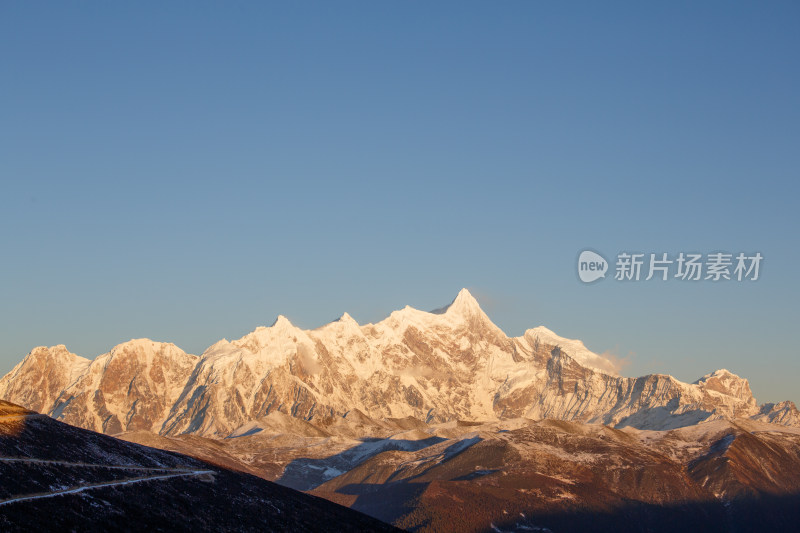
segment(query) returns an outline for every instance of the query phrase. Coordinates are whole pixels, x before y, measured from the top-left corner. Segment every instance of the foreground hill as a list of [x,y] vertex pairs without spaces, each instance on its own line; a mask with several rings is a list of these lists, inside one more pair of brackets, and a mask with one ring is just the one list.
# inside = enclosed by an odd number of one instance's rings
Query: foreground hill
[[141,432],[126,433],[122,438],[208,457],[222,457],[253,473],[334,501],[411,531],[571,531],[688,532],[796,531],[800,520],[800,429],[744,419],[711,421],[668,431],[649,431],[549,420],[516,419],[483,423],[455,421],[431,425],[414,419],[371,420],[361,413],[354,412],[332,424],[315,426],[276,412],[229,439],[218,440],[189,435],[167,437]]
[[309,332],[296,327],[281,315],[270,328],[261,327],[235,341],[220,340],[199,356],[187,354],[174,345],[141,339],[124,343],[91,361],[69,352],[64,346],[36,348],[0,381],[0,397],[77,426],[108,434],[139,430],[169,436],[188,433],[215,438],[226,438],[277,411],[301,420],[328,423],[356,408],[373,419],[413,417],[432,424],[454,420],[501,420],[521,417],[557,419],[654,430],[675,428],[721,418],[749,418],[800,427],[800,414],[791,402],[758,406],[747,381],[724,369],[713,372],[688,385],[662,373],[634,378],[616,376],[612,362],[586,349],[580,341],[562,338],[544,327],[532,328],[519,337],[510,337],[492,323],[469,292],[463,289],[449,306],[429,313],[407,307],[374,324],[360,325],[346,313],[338,320]]
[[357,512],[258,478],[175,453],[153,449],[67,425],[0,400],[0,531],[140,531],[150,529],[160,531],[390,531],[391,527]]

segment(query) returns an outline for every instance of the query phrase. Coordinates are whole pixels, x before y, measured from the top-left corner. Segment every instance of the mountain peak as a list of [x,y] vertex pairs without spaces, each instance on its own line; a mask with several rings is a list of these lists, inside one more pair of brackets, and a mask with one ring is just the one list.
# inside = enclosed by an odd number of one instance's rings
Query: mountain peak
[[344,330],[354,331],[359,330],[360,326],[356,320],[345,311],[340,317],[317,328],[312,331],[319,331],[333,329],[340,332]]
[[700,378],[694,383],[706,389],[730,396],[747,400],[750,404],[755,405],[755,400],[752,395],[748,380],[737,375],[723,368],[715,371]]
[[60,344],[49,347],[41,346],[33,348],[23,361],[23,364],[26,360],[30,362],[42,360],[45,361],[54,360],[74,362],[79,362],[88,364],[90,360],[77,355],[69,351],[64,344]]
[[273,328],[281,328],[294,327],[287,317],[281,314],[279,314],[276,319],[270,327]]
[[135,338],[121,343],[114,346],[111,351],[129,350],[152,351],[174,351],[183,352],[183,350],[176,346],[174,343],[157,341],[147,338]]
[[356,323],[357,325],[357,322],[349,313],[345,312],[336,320],[336,322],[345,323]]
[[132,347],[130,348],[143,347],[148,347],[152,346],[156,344],[162,344],[152,340],[148,338],[135,338],[118,344],[111,349],[123,348]]
[[465,316],[477,314],[484,314],[477,301],[466,288],[462,288],[456,297],[448,306],[432,311],[434,314],[459,314]]
[[533,345],[538,342],[540,342],[546,345],[557,346],[581,365],[603,373],[614,375],[618,375],[620,365],[611,358],[606,355],[597,354],[586,347],[583,342],[577,339],[571,339],[562,337],[545,326],[539,326],[525,331],[524,337]]
[[132,358],[142,362],[151,361],[155,358],[163,360],[178,361],[186,362],[196,358],[196,355],[189,354],[173,343],[156,341],[146,338],[136,338],[116,345],[107,353],[99,357],[120,358]]
[[746,381],[746,379],[739,376],[735,374],[724,368],[721,368],[705,375],[694,382],[697,383],[706,382],[713,378],[725,380],[738,381]]

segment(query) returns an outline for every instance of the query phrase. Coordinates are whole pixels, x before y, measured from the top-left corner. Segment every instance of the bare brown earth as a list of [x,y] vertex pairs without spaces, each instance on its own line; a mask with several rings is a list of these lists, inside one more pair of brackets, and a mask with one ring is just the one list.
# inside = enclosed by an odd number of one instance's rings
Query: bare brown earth
[[157,437],[132,432],[121,437],[223,463],[333,501],[412,531],[568,531],[797,531],[800,521],[800,429],[746,420],[719,420],[670,431],[645,431],[560,421],[518,419],[491,423],[457,422],[429,425],[415,419],[372,420],[358,412],[334,424],[316,426],[276,414],[262,423],[263,429],[250,435],[218,441],[193,436]]

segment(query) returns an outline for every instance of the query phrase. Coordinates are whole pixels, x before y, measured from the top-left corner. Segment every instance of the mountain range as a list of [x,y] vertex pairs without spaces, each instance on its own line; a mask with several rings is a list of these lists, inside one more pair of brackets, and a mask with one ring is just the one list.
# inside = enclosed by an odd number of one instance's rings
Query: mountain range
[[471,294],[464,288],[449,306],[427,313],[406,306],[378,323],[360,325],[346,313],[340,319],[313,330],[302,330],[280,315],[271,327],[260,327],[236,341],[220,340],[199,356],[188,354],[173,344],[140,339],[122,343],[92,361],[69,352],[64,346],[36,347],[0,381],[0,397],[70,424],[108,434],[142,430],[169,436],[187,433],[216,438],[226,438],[275,411],[318,424],[333,420],[355,409],[374,419],[413,417],[431,424],[455,420],[489,421],[516,418],[551,419],[655,430],[688,426],[705,420],[746,418],[800,427],[800,414],[792,402],[758,405],[746,380],[723,369],[704,376],[689,385],[663,373],[634,378],[617,376],[612,361],[587,349],[580,341],[562,338],[543,326],[529,329],[520,337],[509,337],[487,317]]
[[[165,487],[189,485],[223,513],[232,490],[256,491],[252,477],[315,495],[411,531],[793,531],[800,516],[800,414],[792,402],[758,405],[746,380],[722,368],[688,384],[661,373],[636,378],[619,376],[615,362],[541,326],[510,338],[489,319],[469,292],[463,289],[450,305],[427,313],[407,306],[375,324],[360,325],[348,314],[317,329],[303,331],[281,315],[270,327],[260,327],[236,341],[221,340],[196,357],[169,343],[140,339],[123,343],[90,361],[60,346],[35,348],[0,381],[0,397],[50,417],[12,411],[39,433],[7,431],[0,439],[7,455],[44,456],[79,432],[92,453],[101,447],[138,454],[157,449],[179,454],[184,459],[157,459],[173,470],[158,473],[159,484],[138,483],[135,493],[142,502],[168,501],[171,510],[189,504]],[[71,485],[105,491],[106,480],[51,465],[59,471],[41,474],[59,487]],[[32,502],[15,496],[0,518],[18,512],[8,525],[25,524]],[[0,459],[11,479],[30,475],[30,464]],[[91,508],[71,506],[64,516],[85,526],[93,515]],[[348,529],[361,515],[325,510],[338,521],[331,529]],[[279,528],[303,523],[301,515],[286,512]],[[202,480],[210,464],[221,483],[209,488]],[[136,522],[136,526],[169,521],[167,512]],[[12,484],[6,491],[13,495],[35,490]],[[57,512],[59,498],[47,498],[45,505]],[[141,518],[144,507],[133,505],[129,513]],[[199,517],[208,524],[214,523],[214,512]],[[288,492],[280,497],[289,502],[297,499]],[[117,497],[113,505],[132,505]]]

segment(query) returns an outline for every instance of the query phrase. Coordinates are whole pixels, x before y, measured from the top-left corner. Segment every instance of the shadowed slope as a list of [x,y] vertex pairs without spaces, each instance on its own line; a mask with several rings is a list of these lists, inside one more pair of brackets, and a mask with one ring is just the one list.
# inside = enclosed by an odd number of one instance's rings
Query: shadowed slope
[[73,427],[4,402],[0,403],[0,501],[0,529],[4,531],[67,530],[96,531],[104,530],[235,531],[389,531],[391,527],[361,514],[320,499],[305,495],[253,476],[227,470],[186,456],[154,449]]

